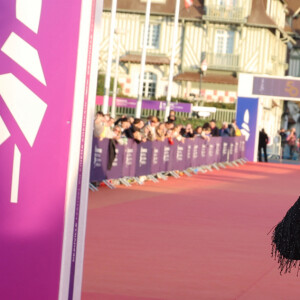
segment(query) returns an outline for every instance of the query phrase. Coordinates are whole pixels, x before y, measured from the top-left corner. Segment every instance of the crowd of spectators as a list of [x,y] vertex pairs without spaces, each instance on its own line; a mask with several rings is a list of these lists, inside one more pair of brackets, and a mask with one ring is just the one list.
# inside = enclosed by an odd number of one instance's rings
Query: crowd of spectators
[[138,143],[149,141],[163,141],[167,139],[171,145],[176,140],[184,142],[185,138],[200,138],[208,140],[212,137],[223,136],[237,136],[241,135],[240,131],[237,126],[234,119],[231,124],[223,121],[222,128],[218,128],[214,119],[206,123],[202,126],[192,127],[192,124],[183,125],[178,123],[176,119],[175,112],[171,110],[170,114],[166,122],[161,121],[157,116],[149,116],[146,121],[139,118],[128,117],[124,115],[120,118],[116,119],[112,118],[109,114],[104,114],[101,112],[97,112],[94,124],[94,136],[101,140],[105,138],[113,139],[118,143],[122,145],[127,143],[128,139],[132,139]]

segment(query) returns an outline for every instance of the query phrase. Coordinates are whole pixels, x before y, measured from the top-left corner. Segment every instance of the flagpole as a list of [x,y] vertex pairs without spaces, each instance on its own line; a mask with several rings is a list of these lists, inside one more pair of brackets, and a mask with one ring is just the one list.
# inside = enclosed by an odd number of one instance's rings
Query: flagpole
[[167,121],[167,119],[170,113],[171,99],[172,88],[174,69],[174,62],[175,58],[176,44],[178,32],[178,22],[179,16],[180,0],[176,0],[175,17],[174,21],[174,25],[172,41],[172,50],[170,64],[169,71],[168,88],[167,93],[166,104],[164,120]]
[[138,97],[137,102],[135,113],[135,118],[140,118],[141,115],[142,103],[143,90],[144,74],[146,58],[146,52],[148,36],[148,32],[150,15],[151,4],[151,0],[147,0],[146,13],[145,23],[144,27],[144,31],[143,44],[141,60],[141,65],[139,81]]
[[117,0],[113,0],[112,2],[111,15],[110,32],[109,41],[108,54],[107,65],[107,69],[105,79],[104,90],[104,94],[102,110],[103,113],[106,114],[108,113],[109,100],[110,82],[111,75],[112,57],[114,39],[114,35],[116,20],[116,14]]
[[113,94],[111,112],[111,117],[115,118],[116,116],[116,100],[117,88],[119,69],[119,64],[120,48],[120,38],[119,34],[120,34],[116,29],[115,33],[117,38],[117,50],[115,68],[115,73],[113,89]]

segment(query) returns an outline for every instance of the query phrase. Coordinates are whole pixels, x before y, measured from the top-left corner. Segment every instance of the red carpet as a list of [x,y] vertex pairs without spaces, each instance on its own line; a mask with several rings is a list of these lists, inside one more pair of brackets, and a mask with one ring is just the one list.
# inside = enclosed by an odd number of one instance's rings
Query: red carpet
[[300,299],[300,277],[296,276],[296,270],[280,277],[277,263],[270,257],[271,249],[269,231],[284,215],[288,209],[299,197],[300,166],[273,164],[255,164],[249,163],[238,168],[230,168],[178,179],[171,178],[156,184],[147,182],[144,186],[120,187],[115,190],[102,188],[97,192],[90,192],[85,255],[82,300],[156,300],[244,299],[280,299],[285,300]]

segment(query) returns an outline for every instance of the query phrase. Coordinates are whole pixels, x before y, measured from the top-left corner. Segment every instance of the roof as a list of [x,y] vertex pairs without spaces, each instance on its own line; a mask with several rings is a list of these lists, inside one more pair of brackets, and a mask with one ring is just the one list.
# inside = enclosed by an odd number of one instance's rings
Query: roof
[[253,0],[252,4],[252,8],[250,16],[248,18],[247,24],[256,25],[256,26],[271,27],[276,28],[277,26],[275,22],[267,15],[266,10],[266,6],[265,0]]
[[[168,65],[170,64],[170,60],[168,57],[164,56],[158,56],[150,55],[146,55],[146,64],[157,65]],[[140,63],[141,61],[141,55],[137,54],[127,54],[121,57],[120,56],[120,61],[123,62]]]
[[294,18],[292,22],[292,28],[296,33],[300,35],[300,4],[299,0],[286,0],[288,7],[289,15],[293,17],[294,15]]
[[[203,14],[204,4],[204,0],[194,0],[193,5],[187,10],[184,5],[184,1],[180,1],[180,18],[193,19],[201,19]],[[142,2],[143,1],[131,0],[118,0],[117,7],[117,11],[124,11],[131,12],[140,13],[144,14],[146,10],[146,0]],[[164,15],[174,15],[175,11],[176,1],[174,0],[165,0],[165,3],[151,3],[151,14]],[[104,10],[111,10],[112,0],[104,0],[104,7],[103,5]]]
[[[238,80],[235,76],[230,75],[208,74],[204,76],[202,76],[201,81],[205,83],[229,84],[233,85],[237,85],[238,84]],[[200,82],[200,73],[196,72],[184,72],[177,75],[172,79],[175,81],[183,81]]]

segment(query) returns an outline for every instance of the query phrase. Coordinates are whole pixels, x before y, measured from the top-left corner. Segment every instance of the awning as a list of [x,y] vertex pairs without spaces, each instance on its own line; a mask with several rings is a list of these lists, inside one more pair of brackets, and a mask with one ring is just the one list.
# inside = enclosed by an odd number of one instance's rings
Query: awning
[[[146,64],[155,65],[168,65],[170,64],[170,60],[169,58],[165,56],[147,55],[146,58]],[[129,54],[122,56],[120,59],[121,62],[127,62],[139,64],[141,63],[141,55],[135,54]]]
[[[231,75],[230,75],[208,74],[206,75],[202,75],[201,77],[201,81],[207,83],[229,84],[233,85],[237,85],[239,80],[235,77]],[[184,72],[177,75],[172,79],[175,81],[183,81],[200,82],[200,73],[196,72]]]

